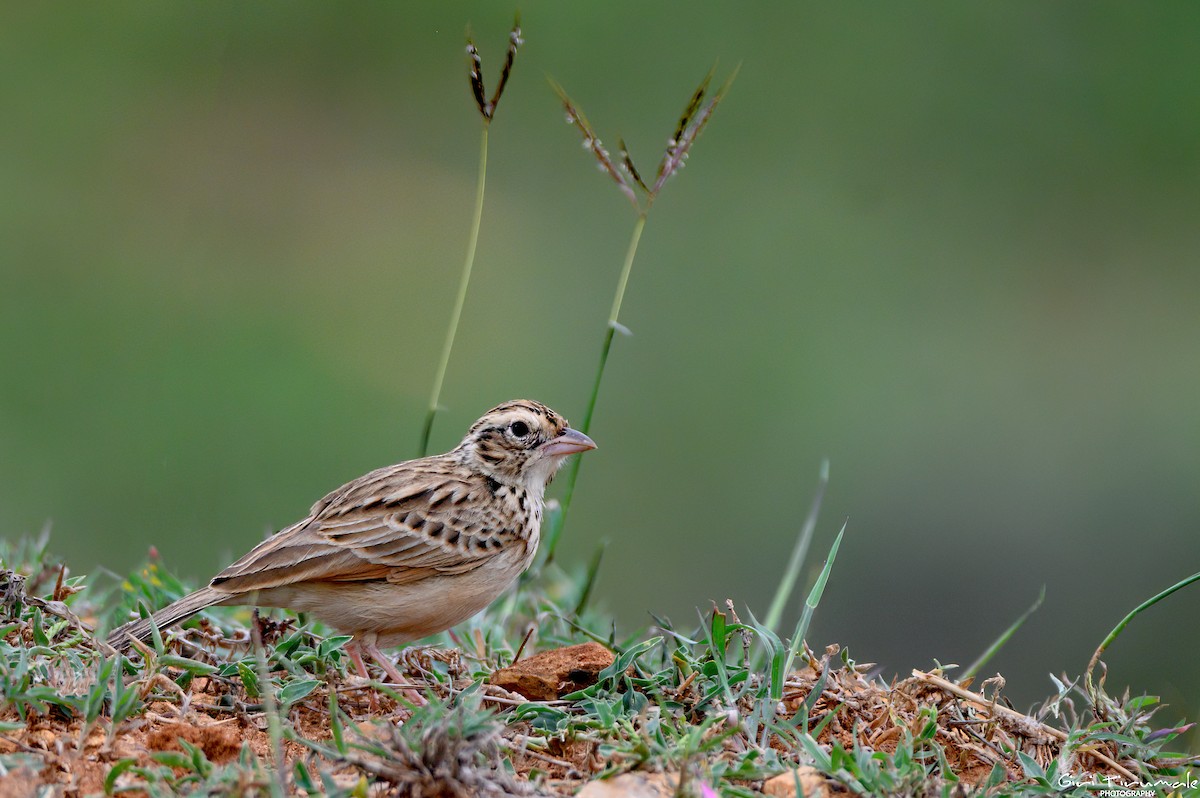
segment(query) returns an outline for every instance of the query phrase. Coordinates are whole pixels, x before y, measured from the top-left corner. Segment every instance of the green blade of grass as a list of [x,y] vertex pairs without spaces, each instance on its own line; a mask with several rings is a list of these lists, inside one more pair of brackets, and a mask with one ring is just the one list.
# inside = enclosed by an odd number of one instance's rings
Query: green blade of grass
[[979,671],[1008,641],[1033,613],[1039,609],[1045,598],[1045,586],[1043,585],[1035,602],[986,649],[964,672],[961,678],[965,680],[976,675]]
[[773,631],[777,631],[784,607],[789,599],[807,554],[815,528],[823,498],[829,479],[829,460],[822,461],[818,485],[808,513],[794,547],[790,559],[779,584],[765,620],[765,625]]
[[805,601],[804,607],[789,643],[788,652],[783,671],[784,674],[790,673],[792,664],[797,653],[803,646],[805,637],[813,615],[819,604],[830,575],[839,548],[846,529],[846,523],[844,523],[831,548],[823,568]]
[[1101,709],[1100,698],[1093,682],[1092,674],[1103,653],[1117,638],[1135,617],[1179,590],[1200,580],[1200,571],[1178,582],[1139,605],[1126,615],[1110,632],[1095,651],[1087,666],[1084,679],[1086,688],[1093,702],[1093,711],[1100,715],[1105,711]]
[[583,585],[580,591],[580,596],[574,611],[576,617],[580,616],[586,608],[592,593],[598,573],[607,545],[607,541],[602,541],[595,551],[587,569]]

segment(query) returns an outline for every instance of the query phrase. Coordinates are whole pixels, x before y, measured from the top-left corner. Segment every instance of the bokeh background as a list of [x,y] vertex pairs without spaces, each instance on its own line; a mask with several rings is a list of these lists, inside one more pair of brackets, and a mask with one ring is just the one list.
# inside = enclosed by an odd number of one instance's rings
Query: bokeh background
[[[897,674],[938,661],[967,664],[1047,587],[1046,603],[994,662],[1019,705],[1052,691],[1046,673],[1080,673],[1094,647],[1127,609],[1200,567],[1200,47],[1200,6],[1191,3],[575,4],[522,0],[526,43],[492,129],[487,201],[475,273],[433,440],[448,449],[485,408],[526,395],[580,418],[634,214],[567,127],[545,75],[563,83],[610,145],[622,135],[649,172],[691,90],[716,60],[719,78],[742,63],[733,91],[650,216],[621,317],[635,336],[617,339],[602,394],[561,558],[570,565],[610,541],[597,592],[630,630],[649,622],[648,609],[684,622],[714,598],[765,610],[826,456],[833,475],[811,562],[815,569],[844,518],[849,530],[810,640],[837,643]],[[0,534],[15,537],[53,525],[52,545],[80,572],[131,569],[153,543],[174,569],[201,581],[271,530],[299,518],[317,496],[368,469],[412,456],[466,245],[481,125],[467,88],[463,30],[471,23],[494,85],[513,9],[500,4],[204,3],[7,4],[0,27]],[[1110,653],[1111,683],[1166,696],[1175,715],[1197,716],[1200,591],[1190,590],[1139,618]]]

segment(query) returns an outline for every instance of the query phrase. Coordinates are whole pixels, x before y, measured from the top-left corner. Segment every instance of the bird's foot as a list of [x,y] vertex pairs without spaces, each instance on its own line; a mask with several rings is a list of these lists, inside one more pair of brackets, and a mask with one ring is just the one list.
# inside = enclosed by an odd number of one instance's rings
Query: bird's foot
[[[411,680],[407,678],[398,670],[393,662],[376,646],[372,644],[363,646],[366,653],[379,664],[392,683],[400,686],[409,684]],[[421,694],[411,687],[405,686],[402,691],[403,696],[416,706],[425,706],[428,702]]]

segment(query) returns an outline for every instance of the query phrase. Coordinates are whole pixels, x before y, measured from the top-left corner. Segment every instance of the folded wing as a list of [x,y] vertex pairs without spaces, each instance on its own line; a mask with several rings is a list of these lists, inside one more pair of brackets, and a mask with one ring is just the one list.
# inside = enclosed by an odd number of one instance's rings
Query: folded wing
[[210,587],[225,594],[240,594],[308,581],[352,581],[385,579],[394,583],[412,582],[438,574],[465,573],[505,551],[505,542],[518,534],[518,525],[510,521],[506,524],[494,501],[484,501],[487,485],[463,476],[461,469],[426,461],[419,470],[406,463],[377,470],[336,490],[314,505],[309,517],[263,542],[212,580]]

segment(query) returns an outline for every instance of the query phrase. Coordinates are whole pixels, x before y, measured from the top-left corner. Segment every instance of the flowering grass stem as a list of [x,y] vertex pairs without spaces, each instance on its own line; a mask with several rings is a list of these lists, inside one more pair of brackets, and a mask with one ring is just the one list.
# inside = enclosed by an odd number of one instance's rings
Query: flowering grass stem
[[[609,176],[635,208],[637,217],[616,290],[605,333],[595,379],[580,431],[589,433],[603,376],[615,332],[628,332],[619,322],[620,311],[640,239],[651,207],[669,178],[682,169],[694,144],[737,74],[736,69],[706,105],[704,101],[713,73],[711,69],[694,92],[677,122],[658,167],[653,186],[647,186],[635,164],[624,141],[619,138],[620,156],[616,161],[607,151],[584,113],[559,84],[550,79],[550,83],[563,105],[567,122],[582,134],[584,148],[593,155],[601,171]],[[541,566],[552,561],[570,508],[581,464],[578,457],[569,464],[561,505],[549,513]]]
[[466,255],[456,298],[438,366],[423,427],[417,457],[427,456],[433,423],[440,406],[440,395],[465,301],[475,258],[484,201],[487,165],[489,125],[485,122],[482,128],[478,178],[475,206]]
[[468,242],[468,246],[458,290],[441,356],[439,361],[418,449],[418,457],[427,456],[434,419],[440,407],[440,397],[468,289],[478,242],[485,192],[487,165],[489,128],[512,71],[517,51],[523,43],[519,14],[509,34],[507,51],[496,88],[490,100],[486,98],[486,89],[482,75],[482,60],[478,49],[468,33],[466,49],[468,60],[468,81],[482,121],[479,166],[475,206]]
[[[641,237],[648,216],[644,210],[637,216],[618,283],[606,328],[596,374],[588,404],[580,429],[585,435],[589,433],[603,376],[615,333],[620,329],[619,314]],[[569,464],[560,511],[552,517],[545,544],[546,551],[545,564],[552,561],[571,503],[580,468],[582,458],[575,457]]]

